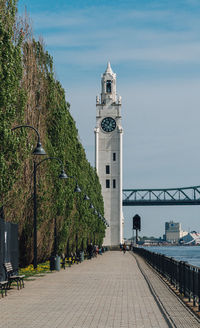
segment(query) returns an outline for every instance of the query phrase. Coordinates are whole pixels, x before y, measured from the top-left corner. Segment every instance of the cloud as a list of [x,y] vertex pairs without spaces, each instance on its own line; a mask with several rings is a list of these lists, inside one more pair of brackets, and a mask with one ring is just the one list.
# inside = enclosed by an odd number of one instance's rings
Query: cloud
[[51,11],[34,14],[33,17],[35,27],[38,34],[42,33],[48,50],[54,56],[56,67],[65,65],[69,69],[78,70],[83,70],[87,67],[94,68],[109,60],[113,63],[118,64],[128,64],[134,68],[139,63],[149,65],[156,70],[160,69],[159,65],[165,65],[167,73],[169,71],[167,65],[171,65],[172,69],[175,73],[182,66],[182,72],[186,69],[183,65],[190,65],[199,64],[200,58],[200,51],[199,34],[200,24],[198,16],[198,12],[193,12],[187,11],[182,8],[177,8],[173,11],[172,6],[168,8],[161,6],[156,9],[151,6],[147,9],[133,9],[133,6],[124,6],[123,8],[116,6],[111,7],[103,5],[99,7],[90,7],[83,9],[70,9],[58,12]]
[[113,27],[117,28],[119,26],[127,25],[135,27],[147,26],[162,29],[175,29],[180,28],[185,30],[189,27],[192,28],[193,24],[199,23],[199,10],[193,11],[188,11],[184,6],[176,8],[171,7],[159,9],[152,9],[142,8],[137,10],[132,8],[133,6],[124,7],[124,8],[117,6],[101,6],[98,8],[94,6],[83,9],[63,9],[59,12],[58,10],[54,12],[51,10],[43,12],[38,12],[31,17],[34,19],[36,29],[49,28],[49,29],[56,28],[73,28],[80,27],[84,28],[89,26],[97,30],[106,27],[109,34]]
[[39,13],[31,15],[34,23],[34,26],[36,30],[46,29],[50,29],[50,30],[54,29],[58,29],[63,28],[61,29],[79,27],[81,26],[89,23],[88,18],[84,15],[83,14],[79,15],[72,12],[73,13],[67,12],[57,12],[48,11]]
[[107,62],[109,57],[113,63],[131,62],[136,64],[136,62],[144,62],[148,63],[150,62],[156,65],[160,63],[171,64],[177,64],[178,66],[188,64],[194,65],[200,62],[200,43],[193,43],[188,43],[168,45],[164,46],[146,47],[135,47],[134,44],[127,44],[122,47],[117,44],[109,45],[111,44],[104,45],[104,47],[95,47],[95,45],[90,46],[86,44],[80,49],[80,47],[70,47],[64,50],[58,49],[54,50],[54,55],[56,58],[56,60],[63,64],[74,65],[82,67],[99,65],[103,62]]
[[[199,109],[200,71],[199,67],[200,55],[200,41],[199,0],[165,1],[124,1],[123,8],[117,4],[113,6],[102,6],[103,0],[96,6],[93,2],[93,7],[82,9],[82,5],[76,6],[76,10],[62,8],[60,12],[51,10],[36,14],[32,17],[37,34],[43,34],[48,51],[53,55],[57,74],[66,90],[66,96],[71,105],[71,112],[77,124],[79,134],[87,153],[87,157],[92,164],[94,163],[94,132],[96,111],[95,102],[95,97],[100,91],[100,83],[101,75],[106,67],[106,62],[110,59],[113,69],[117,74],[117,88],[122,97],[122,115],[124,132],[123,161],[124,178],[123,183],[124,188],[182,187],[181,186],[199,185],[199,168],[200,164],[199,145],[199,128],[200,114]],[[124,209],[125,216],[132,217],[134,212],[142,214],[143,223],[143,233],[149,234],[162,233],[164,229],[164,220],[173,219],[186,222],[189,216],[191,225],[194,229],[198,226],[199,218],[198,210],[182,208],[178,209],[160,208],[155,209],[134,208]],[[126,232],[131,231],[131,226],[125,225]]]
[[134,61],[176,63],[198,63],[200,57],[199,32],[200,22],[194,19],[194,15],[185,12],[181,13],[173,13],[169,11],[132,11],[128,12],[124,11],[120,12],[120,15],[114,15],[110,18],[110,10],[104,11],[104,20],[99,20],[99,13],[92,9],[75,12],[63,13],[60,16],[59,13],[36,17],[36,25],[38,29],[45,28],[43,35],[48,49],[54,49],[54,55],[60,63],[64,64],[84,66],[91,65],[98,65],[109,57],[114,62]]

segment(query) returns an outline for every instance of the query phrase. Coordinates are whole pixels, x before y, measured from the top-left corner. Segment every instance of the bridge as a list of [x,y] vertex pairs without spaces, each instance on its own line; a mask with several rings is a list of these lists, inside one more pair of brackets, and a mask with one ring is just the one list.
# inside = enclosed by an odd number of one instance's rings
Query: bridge
[[181,205],[200,205],[200,186],[193,186],[191,187],[176,188],[156,189],[123,189],[123,206],[159,206],[164,205],[162,206]]

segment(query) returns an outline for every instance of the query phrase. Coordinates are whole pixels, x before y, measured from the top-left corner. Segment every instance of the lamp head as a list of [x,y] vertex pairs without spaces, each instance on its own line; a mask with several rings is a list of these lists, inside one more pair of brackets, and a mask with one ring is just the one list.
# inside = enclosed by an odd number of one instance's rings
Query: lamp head
[[78,185],[77,182],[74,190],[74,192],[81,192],[81,190]]
[[59,176],[60,179],[67,179],[68,177],[63,168]]
[[35,155],[46,155],[46,153],[44,149],[43,149],[41,144],[39,140],[37,144],[37,145],[32,154]]
[[85,193],[84,200],[89,200],[89,198]]

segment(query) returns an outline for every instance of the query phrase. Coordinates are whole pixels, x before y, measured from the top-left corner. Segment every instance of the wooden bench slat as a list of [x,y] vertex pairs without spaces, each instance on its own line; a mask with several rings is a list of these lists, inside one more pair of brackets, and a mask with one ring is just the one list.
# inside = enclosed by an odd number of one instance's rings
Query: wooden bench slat
[[17,283],[17,287],[19,290],[19,286],[20,284],[20,288],[24,287],[24,279],[25,275],[18,275],[14,274],[14,271],[11,263],[10,262],[6,262],[5,264],[4,262],[4,265],[6,272],[8,280],[8,284],[9,288],[10,286],[12,282],[12,281],[16,281]]

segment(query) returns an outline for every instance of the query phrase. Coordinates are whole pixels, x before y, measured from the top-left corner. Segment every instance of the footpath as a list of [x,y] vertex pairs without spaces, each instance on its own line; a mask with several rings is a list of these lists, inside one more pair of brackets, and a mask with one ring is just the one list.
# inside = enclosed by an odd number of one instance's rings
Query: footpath
[[141,258],[133,256],[131,252],[126,254],[116,251],[108,252],[91,260],[87,260],[79,264],[58,272],[49,273],[43,277],[34,278],[35,280],[25,282],[25,287],[18,292],[15,288],[9,292],[7,297],[0,299],[0,328],[97,328],[164,328],[168,327],[193,328],[200,327],[200,322],[178,299],[168,288],[156,274],[149,268]]

